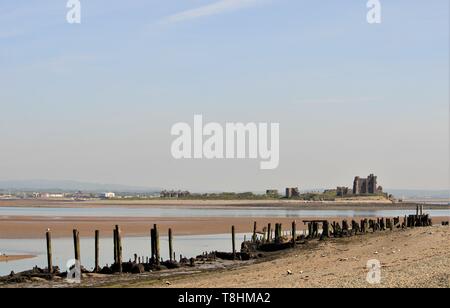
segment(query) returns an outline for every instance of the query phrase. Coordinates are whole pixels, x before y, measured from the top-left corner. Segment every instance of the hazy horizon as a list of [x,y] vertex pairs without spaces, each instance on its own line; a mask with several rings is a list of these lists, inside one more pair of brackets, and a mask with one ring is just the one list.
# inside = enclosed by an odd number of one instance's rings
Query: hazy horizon
[[[120,192],[158,192],[161,190],[185,190],[185,187],[168,187],[156,186],[152,187],[142,186],[132,186],[122,183],[110,184],[112,183],[100,183],[69,180],[47,180],[41,179],[19,180],[10,181],[0,179],[0,191],[9,190],[19,190],[30,189],[40,191],[51,191],[51,189],[55,189],[63,191],[69,191],[84,190],[88,192],[91,191],[103,191],[108,190]],[[225,191],[220,189],[204,190],[193,190],[190,192],[197,193],[242,192],[265,193],[267,189],[277,189],[281,193],[283,193],[286,187],[260,187],[260,189],[248,190]],[[450,190],[446,188],[440,189],[415,189],[396,187],[386,187],[383,189],[387,192],[394,191],[402,191],[414,193],[422,192],[423,193],[429,192],[442,193],[447,192],[449,198],[450,196]],[[334,189],[337,187],[317,187],[299,186],[300,191],[320,191],[328,189]],[[346,185],[351,188],[353,185]]]
[[[449,190],[449,4],[448,0],[416,1],[382,1],[383,23],[371,26],[366,20],[366,1],[345,1],[320,3],[316,1],[272,0],[232,1],[233,5],[217,7],[218,0],[193,0],[113,2],[104,0],[82,1],[82,22],[78,26],[66,23],[66,1],[13,2],[0,0],[0,102],[1,112],[0,179],[9,181],[33,179],[64,180],[132,186],[175,188],[197,191],[259,191],[267,188],[352,186],[354,176],[377,175],[380,186],[402,189]],[[170,155],[171,127],[178,122],[192,123],[195,114],[202,114],[205,122],[280,122],[280,166],[274,170],[259,170],[259,160],[176,160]]]

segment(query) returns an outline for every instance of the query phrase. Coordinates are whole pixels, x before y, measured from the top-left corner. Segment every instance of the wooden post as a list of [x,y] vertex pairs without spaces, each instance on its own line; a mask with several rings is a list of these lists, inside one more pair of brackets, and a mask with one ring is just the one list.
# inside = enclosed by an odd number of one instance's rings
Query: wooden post
[[295,219],[292,223],[292,242],[295,247],[296,241],[296,222]]
[[169,242],[169,250],[170,262],[176,261],[173,258],[173,238],[172,229],[169,228],[168,232]]
[[122,267],[122,250],[121,237],[121,233],[120,229],[118,225],[116,225],[116,232],[117,246],[116,244],[117,250],[117,263],[119,267],[119,271],[121,274],[123,270]]
[[113,232],[114,254],[114,264],[118,264],[118,256],[117,235],[116,229],[114,227]]
[[275,223],[274,230],[274,239],[276,243],[278,240],[278,223]]
[[115,264],[119,263],[117,261],[117,236],[116,231],[117,230],[113,229],[113,244],[114,260],[114,264]]
[[151,261],[154,265],[155,261],[155,233],[153,228],[152,228],[150,233],[151,237]]
[[49,231],[46,232],[47,251],[48,271],[51,274],[53,274],[52,256],[52,252],[51,237],[51,232]]
[[236,254],[235,237],[235,226],[232,226],[232,248],[233,260],[237,259],[236,258]]
[[256,236],[257,228],[257,223],[255,220],[253,228],[253,234],[252,241],[254,244],[257,240],[257,234]]
[[267,235],[267,242],[270,242],[271,240],[271,231],[272,233],[271,228],[271,223],[268,224]]
[[322,237],[325,238],[329,238],[329,223],[328,221],[324,221],[323,224]]
[[79,234],[78,230],[74,229],[73,231],[74,249],[75,256],[75,260],[81,263],[80,258],[80,245]]
[[100,268],[99,267],[99,233],[100,235],[99,230],[96,230],[95,233],[95,265],[94,272],[98,272]]
[[155,259],[156,265],[160,266],[160,253],[159,236],[158,227],[155,223],[154,225],[154,232],[155,242],[154,240],[155,246]]

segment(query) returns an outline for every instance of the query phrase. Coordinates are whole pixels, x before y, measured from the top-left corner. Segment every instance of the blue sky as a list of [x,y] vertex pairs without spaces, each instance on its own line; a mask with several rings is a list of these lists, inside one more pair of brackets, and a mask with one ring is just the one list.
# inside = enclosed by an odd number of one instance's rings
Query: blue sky
[[[14,1],[0,0],[0,95],[2,144],[0,166],[2,179],[70,179],[87,181],[193,189],[261,189],[297,185],[301,187],[332,187],[336,185],[349,185],[353,176],[376,172],[384,186],[395,188],[448,188],[449,50],[449,4],[448,0],[412,1],[382,1],[382,25],[369,25],[366,21],[366,1],[234,0],[225,4],[215,0],[126,1],[82,0],[82,24],[72,25],[66,22],[66,0]],[[170,155],[170,126],[179,121],[192,121],[194,114],[203,114],[206,121],[280,122],[281,128],[280,169],[265,172],[258,170],[258,161],[174,161]]]

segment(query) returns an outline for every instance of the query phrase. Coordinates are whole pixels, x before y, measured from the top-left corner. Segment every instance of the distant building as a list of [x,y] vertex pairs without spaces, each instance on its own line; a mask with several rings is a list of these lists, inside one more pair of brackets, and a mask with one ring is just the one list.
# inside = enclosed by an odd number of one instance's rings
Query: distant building
[[348,187],[337,187],[336,191],[336,195],[339,197],[343,197],[348,195],[352,193],[352,190]]
[[266,196],[278,196],[279,194],[278,190],[266,190]]
[[336,196],[341,197],[355,195],[368,195],[383,194],[383,188],[377,185],[377,178],[374,174],[370,174],[367,178],[362,178],[358,176],[354,178],[353,189],[351,189],[348,187],[337,187],[336,192]]
[[[375,194],[381,192],[378,190],[377,183],[377,176],[376,176],[372,174],[365,178],[355,177],[353,187],[353,194],[357,195],[368,194]],[[382,193],[382,189],[381,187],[381,191]]]
[[65,196],[64,194],[54,193],[41,193],[40,196],[40,198],[47,199],[51,199],[64,198]]
[[183,198],[187,197],[191,195],[189,191],[179,191],[181,190],[175,191],[174,190],[170,191],[165,190],[160,193],[160,197],[163,198]]
[[106,192],[108,193],[103,193],[101,196],[101,198],[108,199],[112,199],[116,197],[116,194],[112,192]]
[[286,192],[285,197],[289,199],[292,198],[301,196],[300,195],[300,193],[299,188],[286,188]]

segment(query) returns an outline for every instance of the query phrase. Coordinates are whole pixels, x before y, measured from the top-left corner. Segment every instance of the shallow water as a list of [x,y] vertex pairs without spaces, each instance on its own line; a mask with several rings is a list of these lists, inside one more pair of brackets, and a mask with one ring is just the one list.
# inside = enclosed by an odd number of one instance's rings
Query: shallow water
[[[411,214],[415,214],[415,209],[383,210],[328,210],[324,209],[310,210],[291,208],[287,209],[273,208],[250,207],[240,208],[235,207],[231,208],[211,208],[163,207],[135,208],[116,207],[88,208],[41,208],[27,207],[23,208],[13,207],[0,207],[0,216],[38,216],[53,217],[57,219],[61,217],[74,217],[78,216],[85,217],[279,217],[277,218],[286,217],[324,217],[353,217],[357,216],[370,217],[390,217],[403,216]],[[436,209],[425,211],[433,216],[450,216],[450,209]]]
[[[23,239],[19,240],[11,239],[0,239],[0,246],[1,253],[21,255],[36,255],[36,258],[0,263],[0,276],[8,275],[11,271],[18,272],[31,269],[36,265],[42,268],[47,267],[46,246],[46,242],[44,238],[42,239]],[[178,260],[180,254],[188,258],[197,256],[206,251],[222,251],[231,252],[231,234],[223,234],[221,235],[174,236],[174,251]],[[126,261],[133,258],[134,253],[146,257],[151,255],[150,237],[125,237],[122,239],[123,253],[123,260]],[[62,271],[66,271],[66,265],[68,260],[73,259],[73,240],[70,238],[52,239],[53,253],[53,266],[59,266]],[[81,254],[81,261],[83,266],[90,270],[94,268],[94,238],[80,238]],[[100,254],[99,261],[101,266],[112,263],[114,259],[113,254],[113,242],[112,238],[100,238]],[[169,259],[168,244],[168,237],[160,237],[161,255],[165,260]],[[236,234],[237,249],[240,249],[240,245],[243,241],[245,236],[250,239],[250,235]]]

